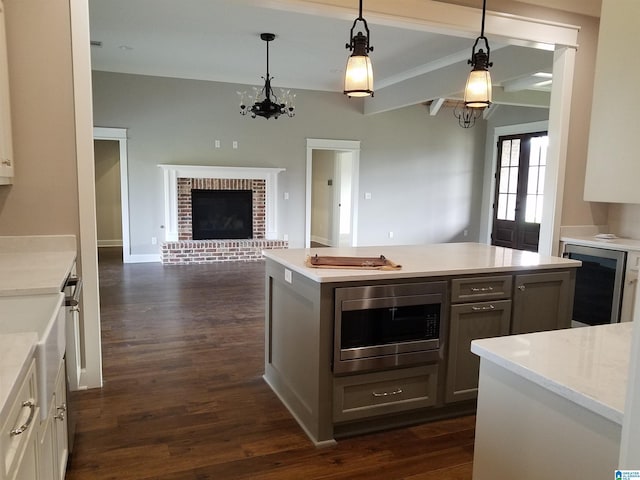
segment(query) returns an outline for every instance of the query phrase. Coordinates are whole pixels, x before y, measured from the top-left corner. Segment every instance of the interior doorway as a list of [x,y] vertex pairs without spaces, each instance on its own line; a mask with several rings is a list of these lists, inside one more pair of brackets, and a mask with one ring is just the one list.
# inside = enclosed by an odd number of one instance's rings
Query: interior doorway
[[[114,235],[114,230],[119,232],[123,263],[131,263],[129,227],[129,213],[128,181],[127,134],[126,129],[116,128],[94,127],[93,134],[95,151],[94,156],[96,179],[95,177],[96,209],[96,224],[98,228],[98,246],[117,246],[112,238],[105,238]],[[119,202],[119,214],[114,210]],[[120,228],[115,225],[119,216]],[[117,177],[119,183],[115,183]],[[98,161],[102,162],[99,167]],[[104,178],[99,179],[98,175]]]
[[320,246],[343,247],[357,245],[357,212],[359,153],[360,145],[358,141],[307,139],[306,223],[305,246]]
[[122,249],[122,218],[120,188],[121,181],[120,172],[119,142],[115,140],[94,140],[95,178],[97,243],[99,248],[117,247]]

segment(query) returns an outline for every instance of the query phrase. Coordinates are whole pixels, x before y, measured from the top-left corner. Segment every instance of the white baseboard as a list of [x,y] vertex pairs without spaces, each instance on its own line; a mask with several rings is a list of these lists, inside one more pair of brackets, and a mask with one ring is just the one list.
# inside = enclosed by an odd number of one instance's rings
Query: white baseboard
[[114,239],[110,240],[98,240],[97,243],[98,248],[105,247],[122,247],[123,243],[122,239]]
[[313,235],[311,235],[311,241],[319,243],[323,245],[332,246],[333,246],[331,240],[326,238]]

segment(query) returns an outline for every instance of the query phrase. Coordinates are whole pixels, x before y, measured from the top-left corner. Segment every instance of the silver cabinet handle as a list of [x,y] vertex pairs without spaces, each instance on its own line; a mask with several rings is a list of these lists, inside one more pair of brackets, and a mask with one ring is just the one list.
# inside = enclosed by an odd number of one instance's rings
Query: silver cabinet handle
[[526,288],[525,285],[521,285],[517,287],[519,288],[518,289],[521,291],[525,291]]
[[471,307],[473,311],[483,311],[494,310],[496,306],[492,305],[487,305],[489,306],[473,306]]
[[9,433],[11,437],[19,435],[25,432],[29,427],[33,420],[34,415],[35,411],[35,403],[30,400],[22,402],[22,408],[28,407],[30,410],[29,416],[26,422],[22,426],[12,429]]
[[495,289],[494,288],[490,286],[488,287],[471,287],[470,290],[475,293],[482,292],[491,292]]
[[63,404],[57,407],[56,410],[59,412],[52,418],[63,421],[65,418],[65,413],[67,409],[66,404],[67,403],[63,403]]
[[403,393],[403,389],[399,388],[395,390],[390,392],[384,392],[380,393],[376,392],[372,392],[372,396],[377,398],[380,397],[384,397],[396,395]]

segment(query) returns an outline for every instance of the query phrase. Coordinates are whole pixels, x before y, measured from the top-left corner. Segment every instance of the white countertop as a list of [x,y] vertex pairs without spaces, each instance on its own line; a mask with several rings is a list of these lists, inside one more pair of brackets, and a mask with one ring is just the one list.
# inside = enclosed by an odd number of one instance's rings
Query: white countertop
[[640,251],[640,240],[624,238],[606,239],[599,239],[592,235],[590,236],[564,236],[559,239],[566,243],[588,246],[607,249],[626,251]]
[[[486,273],[509,272],[534,269],[572,268],[580,266],[581,262],[555,257],[542,255],[535,253],[475,243],[447,243],[426,245],[296,249],[285,249],[263,250],[264,256],[281,264],[285,267],[297,272],[316,282],[331,282],[387,279]],[[384,255],[390,261],[402,265],[402,269],[389,271],[373,270],[312,268],[304,266],[307,256],[316,254],[323,256],[360,256],[367,257]]]
[[17,334],[0,334],[0,352],[2,352],[2,361],[0,361],[0,420],[5,419],[8,414],[8,409],[12,406],[8,404],[8,399],[12,397],[19,387],[18,381],[26,372],[33,356],[37,337],[36,333],[21,333]]
[[76,258],[76,246],[75,237],[71,235],[56,236],[0,237],[0,296],[15,295],[25,295],[55,293],[59,292],[71,270]]
[[471,351],[485,360],[492,362],[573,402],[618,424],[622,424],[626,394],[631,339],[633,323],[614,324],[535,333],[477,340],[471,342]]

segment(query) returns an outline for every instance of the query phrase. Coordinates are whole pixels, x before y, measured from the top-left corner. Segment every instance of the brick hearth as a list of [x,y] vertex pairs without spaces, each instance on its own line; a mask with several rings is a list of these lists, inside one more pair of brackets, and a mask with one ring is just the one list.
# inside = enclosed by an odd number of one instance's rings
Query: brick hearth
[[[265,239],[266,225],[266,183],[265,179],[229,178],[185,178],[177,177],[177,226],[178,240],[163,242],[161,252],[161,259],[163,264],[193,264],[240,261],[256,261],[263,259],[262,250],[288,248],[288,241]],[[253,239],[205,240],[192,240],[192,206],[191,189],[210,190],[251,190],[253,199]]]

